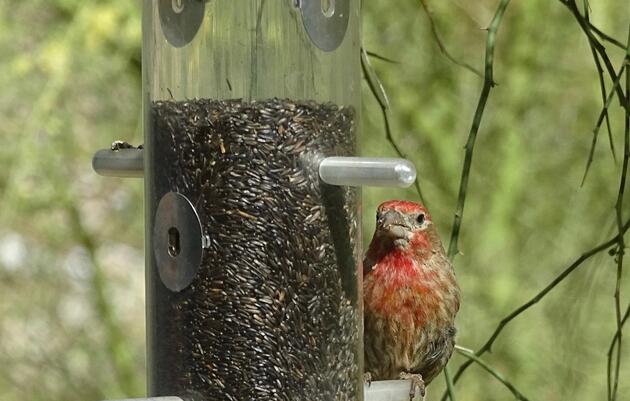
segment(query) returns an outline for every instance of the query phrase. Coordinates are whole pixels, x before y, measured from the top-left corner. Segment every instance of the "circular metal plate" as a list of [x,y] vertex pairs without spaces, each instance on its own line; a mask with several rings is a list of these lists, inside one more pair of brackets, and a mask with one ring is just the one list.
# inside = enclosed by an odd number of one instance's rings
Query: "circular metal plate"
[[176,192],[170,192],[162,197],[157,208],[153,232],[153,250],[161,280],[166,287],[173,291],[180,291],[187,287],[195,278],[203,256],[203,240],[201,224],[196,210],[186,197]]
[[344,38],[348,26],[350,5],[350,0],[299,0],[296,4],[300,7],[305,28],[308,35],[313,43],[322,50],[327,51],[333,51],[340,45]]
[[202,23],[204,16],[205,4],[205,0],[159,0],[159,13],[162,30],[168,42],[173,46],[178,48],[186,45],[194,38]]

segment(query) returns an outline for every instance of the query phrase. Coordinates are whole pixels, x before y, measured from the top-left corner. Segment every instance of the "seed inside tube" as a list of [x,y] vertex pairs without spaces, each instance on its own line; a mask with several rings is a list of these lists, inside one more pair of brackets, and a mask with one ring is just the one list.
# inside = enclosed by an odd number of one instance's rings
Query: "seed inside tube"
[[208,239],[203,260],[196,278],[189,287],[178,293],[172,293],[158,285],[149,287],[157,310],[150,324],[159,338],[151,352],[163,379],[160,383],[162,393],[187,395],[194,400],[278,400],[305,401],[356,400],[362,383],[359,379],[360,343],[356,271],[359,256],[357,212],[358,193],[353,189],[321,185],[316,170],[302,159],[309,154],[344,156],[355,155],[355,111],[351,108],[332,104],[278,99],[256,101],[195,99],[186,101],[157,101],[152,104],[151,112],[155,157],[163,167],[155,171],[155,197],[172,190],[197,200],[195,205]]

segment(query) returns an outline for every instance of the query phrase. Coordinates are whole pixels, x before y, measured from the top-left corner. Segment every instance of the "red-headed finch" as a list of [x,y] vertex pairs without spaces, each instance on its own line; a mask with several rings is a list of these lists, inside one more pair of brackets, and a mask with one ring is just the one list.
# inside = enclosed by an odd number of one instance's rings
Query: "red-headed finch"
[[363,267],[365,372],[373,380],[411,378],[414,383],[411,390],[412,397],[417,386],[424,395],[424,388],[445,366],[453,351],[456,331],[454,321],[460,305],[460,292],[451,263],[446,255],[430,215],[424,206],[413,202],[392,200],[381,204],[377,210],[376,229],[365,258]]

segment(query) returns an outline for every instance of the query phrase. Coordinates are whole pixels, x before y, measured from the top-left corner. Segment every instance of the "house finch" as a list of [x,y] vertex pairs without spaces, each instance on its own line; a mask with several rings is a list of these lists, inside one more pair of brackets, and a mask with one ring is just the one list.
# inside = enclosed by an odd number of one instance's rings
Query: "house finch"
[[392,200],[381,204],[377,210],[376,230],[366,255],[363,268],[364,286],[364,336],[365,370],[370,379],[381,380],[404,378],[411,378],[413,382],[410,397],[414,395],[416,386],[424,396],[424,388],[445,366],[453,351],[455,333],[454,320],[460,304],[460,291],[455,279],[454,270],[446,255],[430,216],[424,205],[412,202]]

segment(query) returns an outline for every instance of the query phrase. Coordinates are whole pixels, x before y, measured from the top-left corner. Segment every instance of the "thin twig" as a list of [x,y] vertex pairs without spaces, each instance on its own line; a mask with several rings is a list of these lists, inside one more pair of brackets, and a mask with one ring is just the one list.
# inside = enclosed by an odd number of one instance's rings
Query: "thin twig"
[[607,368],[607,374],[608,400],[612,399],[611,377],[612,375],[612,365],[613,353],[616,345],[619,341],[621,337],[621,330],[630,316],[630,302],[627,307],[624,315],[621,321],[621,326],[616,328],[617,329],[611,341],[607,354],[607,361],[608,359]]
[[[625,251],[625,244],[623,232],[623,208],[625,191],[627,179],[627,174],[630,157],[630,108],[626,107],[625,111],[624,154],[619,189],[615,207],[618,232],[619,232],[616,258],[617,264],[616,280],[614,296],[615,302],[615,311],[617,331],[618,335],[616,360],[612,390],[611,400],[615,401],[617,397],[621,360],[622,338],[621,295],[621,281],[623,270],[623,262]],[[630,93],[630,71],[626,68],[626,86],[625,91],[627,100]],[[630,50],[628,48],[624,61],[626,67],[630,62]],[[628,34],[628,47],[630,48],[630,28]]]
[[591,30],[597,35],[604,40],[608,42],[625,51],[627,51],[627,47],[622,43],[616,39],[606,34],[590,22],[588,24]]
[[[589,40],[589,46],[594,60],[597,71],[599,81],[602,100],[604,104],[606,103],[607,93],[604,76],[604,72],[596,50]],[[605,118],[609,143],[614,162],[617,162],[616,154],[609,115],[606,109]],[[590,7],[588,0],[584,0],[585,18],[590,27]],[[597,139],[597,135],[594,135],[592,152],[590,157],[591,161]],[[586,179],[586,171],[584,177]]]
[[[397,144],[392,135],[389,117],[390,104],[385,90],[380,80],[370,63],[368,55],[364,47],[361,48],[361,64],[364,75],[370,89],[373,95],[379,104],[382,112],[385,127],[386,139],[392,146],[397,154],[402,158],[407,158],[406,154],[403,152]],[[419,183],[419,178],[416,176],[415,185],[416,191],[421,201],[426,205],[426,202]]]
[[[606,52],[605,48],[594,35],[589,24],[579,10],[575,1],[576,0],[558,0],[570,10],[582,30],[586,36],[589,42],[600,56],[612,81],[616,78],[615,70],[609,57]],[[626,109],[630,109],[630,107],[627,103],[622,89],[618,87],[615,92],[619,100],[621,106]]]
[[387,57],[374,52],[370,51],[366,49],[365,51],[369,57],[393,64],[400,64],[400,62],[396,60]]
[[450,399],[450,401],[456,401],[456,398],[454,389],[454,385],[451,374],[449,366],[445,366],[443,370],[447,388],[446,392],[448,395]]
[[476,139],[490,91],[495,85],[493,74],[493,66],[495,43],[496,35],[506,9],[511,0],[501,0],[488,29],[488,34],[486,42],[484,81],[465,148],[465,155],[461,178],[457,203],[448,250],[448,255],[451,260],[459,253],[458,244],[458,240],[462,222],[469,177]]
[[[622,234],[618,233],[612,238],[604,242],[585,252],[557,276],[543,289],[528,301],[519,307],[502,319],[489,338],[479,350],[474,353],[479,357],[490,351],[494,343],[500,334],[511,321],[539,302],[551,291],[577,269],[586,261],[597,254],[617,244],[619,235],[624,235],[630,227],[630,219],[622,226]],[[456,383],[462,375],[473,362],[467,361],[460,366],[453,378],[453,382]],[[442,400],[446,400],[446,394],[443,394]]]
[[[490,91],[495,84],[493,76],[493,64],[496,35],[506,9],[509,4],[510,0],[501,0],[488,29],[488,34],[486,42],[485,58],[484,81],[483,86],[474,116],[465,150],[465,155],[460,184],[458,199],[449,246],[448,256],[452,261],[458,252],[457,246],[462,220],[468,185],[468,181],[474,149],[475,140],[477,135]],[[445,369],[445,376],[447,384],[447,389],[442,399],[445,400],[448,395],[451,401],[455,401],[454,383],[447,366]],[[440,43],[437,31],[433,31],[439,44]],[[430,18],[430,14],[428,8],[425,9]],[[426,6],[423,0],[421,0],[421,5]]]
[[[597,141],[598,134],[604,119],[608,117],[608,108],[609,108],[615,93],[615,88],[619,86],[623,75],[623,72],[626,66],[624,64],[617,75],[610,92],[606,99],[604,99],[604,104],[600,113],[593,131],[593,138],[581,185],[584,185],[589,170],[593,160],[595,148]],[[613,156],[616,159],[614,151],[614,146],[613,149]],[[605,89],[602,85],[602,90],[605,91]],[[612,136],[610,140],[612,146]],[[593,56],[597,59],[597,55]]]
[[[493,345],[500,334],[509,323],[541,300],[558,285],[582,265],[585,261],[616,244],[621,240],[630,227],[630,219],[620,227],[616,236],[584,253],[530,300],[516,309],[511,313],[501,320],[490,337],[474,355],[478,357],[491,351]],[[472,155],[472,146],[477,133],[488,95],[493,85],[492,79],[488,80],[488,66],[486,62],[486,72],[482,91],[466,148],[466,156],[460,187],[458,203],[449,248],[449,256],[453,257],[458,253],[457,242],[460,229],[465,201],[468,177]],[[580,13],[574,0],[560,0],[573,14],[581,28],[586,35],[590,45],[594,51],[594,57],[598,63],[600,57],[603,62],[607,72],[615,82],[617,77],[604,47],[591,32],[591,26]],[[628,94],[624,94],[623,89],[617,84],[612,87],[610,92],[616,94],[624,110],[628,113],[630,109],[630,105],[626,102]],[[474,361],[469,359],[461,365],[453,378],[454,385],[466,370]],[[613,343],[621,338],[621,329],[618,327],[618,337],[613,338]],[[449,392],[445,392],[442,397],[443,401],[447,398]],[[486,58],[488,55],[489,35],[486,50]],[[490,73],[492,73],[492,59],[490,59]],[[502,2],[499,7],[506,3]]]
[[455,64],[466,69],[480,77],[483,78],[482,73],[469,64],[458,60],[450,54],[443,42],[439,33],[437,29],[437,26],[433,17],[433,13],[428,5],[426,0],[419,0],[421,5],[427,16],[429,23],[434,38],[442,54],[449,60]]
[[464,356],[474,363],[476,363],[489,373],[510,390],[515,397],[520,400],[524,401],[528,401],[527,397],[526,397],[510,382],[494,369],[481,359],[477,357],[474,353],[468,350],[458,346],[455,346],[455,349],[459,354]]

